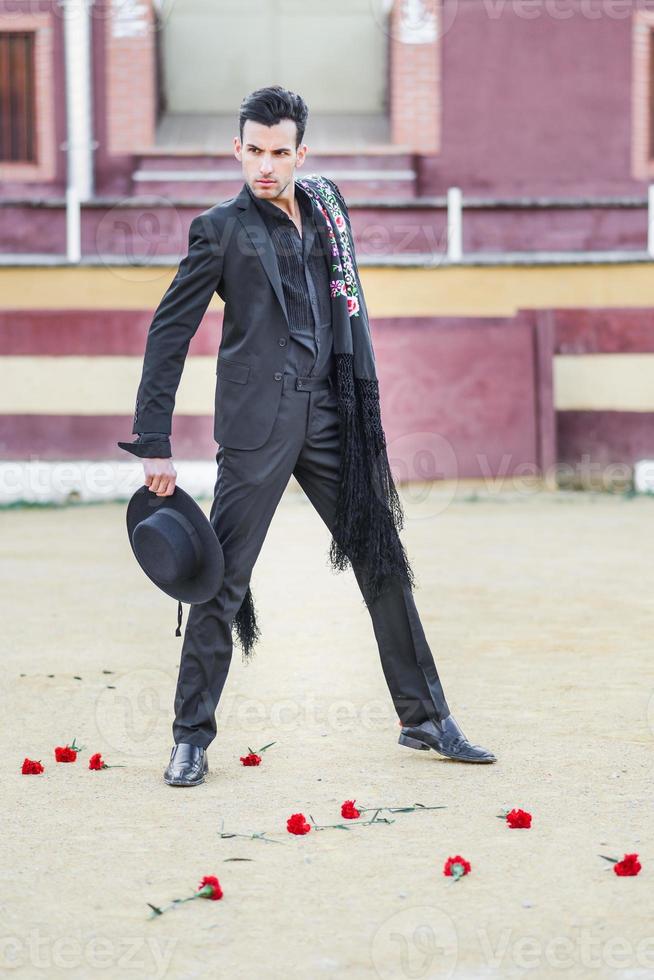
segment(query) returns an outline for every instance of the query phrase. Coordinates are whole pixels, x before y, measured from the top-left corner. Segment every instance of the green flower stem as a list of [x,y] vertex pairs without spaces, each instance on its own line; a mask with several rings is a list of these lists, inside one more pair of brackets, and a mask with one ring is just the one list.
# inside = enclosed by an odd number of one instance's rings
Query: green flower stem
[[426,806],[417,802],[415,805],[400,807],[356,807],[361,812],[367,812],[371,810],[377,810],[378,813],[381,810],[385,810],[392,813],[405,812],[413,812],[417,809],[426,810],[432,810],[446,808],[448,807],[444,805],[430,806]]
[[266,832],[247,834],[243,834],[231,832],[221,832],[221,838],[242,837],[246,839],[258,839],[273,843],[283,843],[280,841],[276,841],[266,837]]
[[283,841],[274,840],[266,836],[267,832],[254,833],[250,834],[243,834],[232,832],[224,832],[222,828],[224,825],[224,820],[221,828],[220,837],[223,838],[242,837],[246,839],[257,839],[272,843],[284,844]]
[[185,898],[172,900],[174,901],[165,907],[157,907],[148,902],[148,904],[152,911],[149,919],[155,918],[161,915],[166,911],[182,903],[193,900],[200,897],[211,897],[213,890],[213,885],[207,885],[192,895]]
[[344,824],[320,825],[316,824],[311,814],[308,815],[314,828],[317,831],[330,828],[339,829],[350,830],[350,827]]
[[277,743],[273,741],[256,750],[254,750],[248,746],[248,752],[252,754],[259,754],[263,752],[268,748]]

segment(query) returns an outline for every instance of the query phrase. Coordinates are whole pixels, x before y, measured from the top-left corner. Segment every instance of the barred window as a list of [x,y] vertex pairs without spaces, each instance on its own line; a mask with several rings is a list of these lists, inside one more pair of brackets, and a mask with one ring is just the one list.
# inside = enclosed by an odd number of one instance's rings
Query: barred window
[[35,93],[35,33],[31,31],[0,32],[0,162],[36,162]]

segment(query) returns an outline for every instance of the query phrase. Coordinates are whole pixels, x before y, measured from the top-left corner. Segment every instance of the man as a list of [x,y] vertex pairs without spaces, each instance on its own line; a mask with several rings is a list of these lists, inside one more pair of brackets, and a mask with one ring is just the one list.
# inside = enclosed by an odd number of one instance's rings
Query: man
[[[222,337],[218,354],[214,433],[218,445],[217,476],[210,519],[222,546],[226,570],[220,590],[213,599],[190,607],[183,643],[175,698],[174,743],[163,779],[170,785],[197,786],[208,771],[206,749],[216,734],[215,712],[232,658],[232,624],[248,653],[258,633],[249,585],[252,569],[283,491],[293,474],[334,536],[334,561],[342,568],[349,558],[369,611],[387,684],[402,727],[400,743],[418,749],[432,748],[452,760],[493,763],[495,755],[480,746],[470,744],[452,716],[413,600],[404,552],[391,521],[395,489],[386,470],[386,501],[377,488],[360,489],[366,461],[361,458],[376,434],[373,426],[365,437],[369,442],[354,445],[368,423],[346,414],[364,392],[368,419],[377,382],[363,293],[339,306],[338,294],[359,277],[354,264],[345,278],[334,280],[336,242],[326,208],[316,207],[309,179],[295,180],[308,152],[302,141],[309,111],[301,97],[279,86],[257,90],[243,100],[233,150],[242,167],[245,184],[239,194],[192,219],[188,251],[150,324],[134,419],[135,443],[119,445],[143,458],[146,486],[160,496],[174,493],[176,476],[169,439],[175,395],[190,342],[215,290],[225,302]],[[335,183],[316,177],[339,225],[350,227],[346,204]],[[365,313],[355,331],[354,354],[349,347],[350,318],[359,312]],[[373,467],[386,457],[382,439],[367,462]],[[347,388],[344,364],[358,373]],[[347,477],[348,505],[343,505]]]

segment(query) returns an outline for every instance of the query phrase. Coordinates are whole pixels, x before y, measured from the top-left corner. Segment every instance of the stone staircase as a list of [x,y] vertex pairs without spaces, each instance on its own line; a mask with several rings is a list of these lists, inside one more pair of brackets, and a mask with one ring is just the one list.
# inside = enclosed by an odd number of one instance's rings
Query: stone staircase
[[[156,150],[139,156],[132,177],[132,195],[140,197],[153,195],[179,201],[204,199],[218,201],[225,200],[236,195],[244,184],[240,164],[232,154],[173,152],[166,150]],[[399,199],[415,199],[417,195],[417,177],[414,154],[395,147],[384,147],[376,151],[327,153],[312,153],[297,174],[320,173],[336,181],[348,202]]]

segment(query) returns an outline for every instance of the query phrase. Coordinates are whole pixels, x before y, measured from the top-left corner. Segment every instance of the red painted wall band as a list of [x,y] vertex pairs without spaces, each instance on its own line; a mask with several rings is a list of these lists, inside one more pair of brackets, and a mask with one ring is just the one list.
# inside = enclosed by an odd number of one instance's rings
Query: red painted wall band
[[[533,322],[547,313],[551,316],[554,352],[564,354],[615,353],[654,353],[654,316],[651,308],[623,309],[597,309],[519,310],[515,317],[377,317],[373,319],[373,332],[380,337],[390,331],[398,341],[410,330],[444,333],[459,327],[480,330],[502,325],[510,327]],[[0,310],[0,355],[49,356],[143,356],[147,332],[155,310],[34,310]],[[222,329],[223,311],[209,311],[190,345],[189,355],[211,355],[217,352]]]

